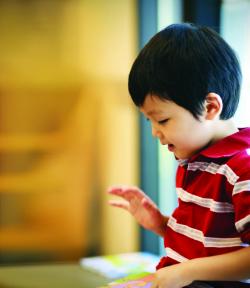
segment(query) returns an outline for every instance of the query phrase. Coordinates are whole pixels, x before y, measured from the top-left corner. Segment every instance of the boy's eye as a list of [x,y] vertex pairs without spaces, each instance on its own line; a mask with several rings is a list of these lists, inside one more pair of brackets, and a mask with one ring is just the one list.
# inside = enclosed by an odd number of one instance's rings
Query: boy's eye
[[165,119],[157,122],[160,124],[165,124],[168,120],[169,119]]

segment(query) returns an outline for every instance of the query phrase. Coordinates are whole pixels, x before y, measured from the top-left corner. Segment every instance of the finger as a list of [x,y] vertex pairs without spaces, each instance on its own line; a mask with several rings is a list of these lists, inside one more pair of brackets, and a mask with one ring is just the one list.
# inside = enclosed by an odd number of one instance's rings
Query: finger
[[126,210],[129,210],[129,203],[124,201],[114,200],[110,200],[109,199],[108,204],[114,207],[122,208]]
[[107,191],[109,192],[111,190],[122,189],[126,186],[125,185],[119,184],[115,185],[113,185],[108,187]]
[[107,191],[109,192],[107,193],[112,193],[117,192],[131,190],[138,190],[136,191],[140,190],[139,188],[135,186],[119,185],[116,185],[109,187]]
[[107,193],[111,194],[118,193],[121,191],[122,191],[123,187],[124,186],[118,185],[120,186],[116,185],[118,186],[112,186],[107,189]]
[[114,186],[112,187],[111,187],[107,190],[108,194],[115,196],[121,197],[125,199],[124,195],[124,191],[125,193],[126,191],[124,188],[124,186]]
[[151,288],[158,288],[158,286],[154,281],[150,287]]
[[135,198],[139,200],[140,200],[144,197],[146,197],[146,196],[143,191],[141,191],[138,187],[128,186],[117,186],[115,187],[111,187],[108,191],[108,193],[112,195],[119,196],[129,201]]
[[156,273],[153,273],[152,276],[153,276],[153,280],[151,285],[150,288],[158,288],[158,285],[156,281]]

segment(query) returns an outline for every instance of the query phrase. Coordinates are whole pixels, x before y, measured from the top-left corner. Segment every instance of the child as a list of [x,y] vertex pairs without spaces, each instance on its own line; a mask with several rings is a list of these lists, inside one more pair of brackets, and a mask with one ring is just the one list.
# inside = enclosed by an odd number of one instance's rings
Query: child
[[112,200],[109,204],[128,210],[142,226],[163,237],[167,255],[160,260],[155,275],[154,288],[177,288],[186,286],[196,280],[207,281],[217,287],[250,287],[250,257],[250,128],[238,129],[233,122],[232,118],[237,108],[240,92],[241,72],[236,56],[228,44],[215,32],[209,28],[196,26],[192,24],[174,24],[157,33],[142,50],[133,64],[129,77],[129,91],[134,102],[147,119],[151,122],[153,135],[174,154],[179,163],[176,178],[176,188],[179,200],[179,205],[170,217],[163,216],[154,203],[138,187],[111,187],[108,193],[121,197],[123,200]]

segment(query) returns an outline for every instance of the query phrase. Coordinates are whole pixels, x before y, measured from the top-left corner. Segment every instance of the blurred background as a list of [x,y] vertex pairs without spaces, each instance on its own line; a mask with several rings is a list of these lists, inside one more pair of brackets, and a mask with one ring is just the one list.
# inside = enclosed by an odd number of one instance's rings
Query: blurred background
[[60,261],[76,260],[85,256],[126,252],[142,250],[162,254],[163,250],[161,240],[147,231],[142,230],[126,212],[108,206],[107,188],[114,184],[140,185],[165,213],[171,213],[177,204],[174,188],[174,179],[176,164],[171,154],[161,148],[156,140],[152,139],[150,128],[132,104],[127,89],[127,79],[130,68],[138,52],[151,36],[168,24],[187,21],[210,26],[219,32],[235,50],[239,57],[243,72],[242,100],[235,119],[239,126],[250,126],[250,121],[248,112],[250,80],[248,68],[250,64],[250,42],[247,32],[250,22],[250,0],[242,0],[72,0],[0,0],[0,264],[11,264],[23,262]]

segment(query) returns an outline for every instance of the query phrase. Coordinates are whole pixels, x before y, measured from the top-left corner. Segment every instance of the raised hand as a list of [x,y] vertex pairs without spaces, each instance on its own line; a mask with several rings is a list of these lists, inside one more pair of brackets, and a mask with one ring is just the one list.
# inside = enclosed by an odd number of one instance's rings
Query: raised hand
[[122,198],[118,200],[110,200],[109,203],[112,206],[118,207],[126,210],[132,214],[140,225],[141,225],[145,228],[154,232],[161,236],[164,236],[165,229],[167,221],[168,221],[168,217],[162,215],[158,208],[152,200],[141,190],[137,187],[127,186],[116,186],[108,188],[108,193]]

